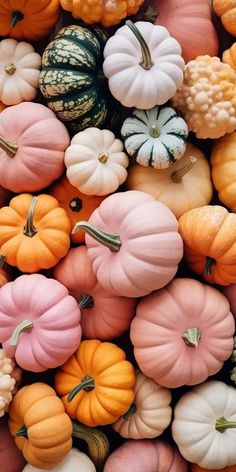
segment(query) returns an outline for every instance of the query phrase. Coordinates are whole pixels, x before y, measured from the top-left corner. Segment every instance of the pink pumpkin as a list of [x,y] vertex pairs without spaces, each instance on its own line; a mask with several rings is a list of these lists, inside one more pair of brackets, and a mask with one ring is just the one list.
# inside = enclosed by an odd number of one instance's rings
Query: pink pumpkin
[[159,440],[141,440],[137,441],[133,440],[129,440],[125,442],[109,456],[104,468],[104,472],[121,472],[125,471],[130,472],[188,472],[188,465],[178,451],[169,444]]
[[231,311],[236,319],[236,284],[232,284],[223,288],[223,292],[224,294],[227,298],[229,302],[231,310]]
[[22,454],[19,450],[16,445],[13,437],[10,433],[7,421],[6,419],[0,419],[0,460],[1,467],[2,472],[21,472],[26,462]]
[[65,126],[58,120],[53,112],[46,107],[37,103],[25,102],[15,106],[9,107],[1,113],[0,126],[0,185],[16,193],[29,192],[37,191],[46,187],[55,180],[60,177],[64,170],[64,153],[70,142],[69,135]]
[[218,372],[222,367],[224,361],[230,357],[233,349],[233,337],[235,329],[235,322],[228,302],[225,296],[213,287],[205,285],[194,279],[176,279],[165,288],[149,295],[140,302],[137,309],[136,315],[131,324],[130,336],[136,360],[143,373],[161,385],[170,388],[176,388],[183,385],[193,385],[203,382],[210,376]]
[[71,249],[67,255],[54,269],[54,277],[66,287],[71,295],[77,300],[81,311],[81,322],[83,337],[90,339],[108,340],[119,336],[129,329],[132,318],[135,314],[136,300],[132,298],[119,297],[109,293],[100,286],[92,270],[92,266],[87,254],[87,249],[85,245],[80,247]]
[[81,337],[80,316],[80,311],[76,300],[69,294],[67,289],[59,282],[39,274],[32,274],[19,276],[15,281],[7,283],[0,290],[0,341],[8,354],[14,356],[19,366],[28,371],[39,372],[62,365],[75,351],[79,345]]
[[105,290],[115,295],[130,297],[140,297],[164,286],[173,278],[177,271],[178,265],[183,255],[183,243],[178,231],[178,223],[175,216],[165,205],[158,202],[151,196],[143,192],[137,191],[128,191],[114,194],[106,198],[92,214],[88,222],[80,222],[76,224],[73,233],[83,228],[87,233],[85,239],[88,250],[88,256],[92,263],[92,267],[99,283]]

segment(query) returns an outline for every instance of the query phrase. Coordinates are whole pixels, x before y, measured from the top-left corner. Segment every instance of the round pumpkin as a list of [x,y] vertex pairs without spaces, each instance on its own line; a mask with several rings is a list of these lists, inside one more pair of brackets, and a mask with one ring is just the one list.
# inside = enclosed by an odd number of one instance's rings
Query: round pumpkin
[[132,298],[121,297],[111,294],[102,288],[98,282],[93,272],[91,263],[88,257],[86,245],[81,247],[70,249],[66,257],[55,267],[53,272],[54,278],[63,284],[77,301],[81,312],[81,322],[83,338],[106,340],[112,339],[122,335],[125,331],[129,329],[131,321],[134,316],[137,302]]
[[7,421],[5,419],[1,419],[0,422],[0,460],[1,466],[5,472],[21,472],[26,462],[23,455],[16,446],[13,438],[9,430]]
[[[209,469],[206,469],[201,467],[196,464],[192,464],[191,467],[191,472],[209,472]],[[229,466],[222,469],[221,467],[220,471],[223,472],[236,472],[236,465],[231,465],[233,466]],[[219,469],[211,469],[211,472],[215,472],[219,471]]]
[[89,426],[93,426],[111,424],[120,416],[125,413],[130,406],[134,398],[135,371],[131,363],[127,361],[124,351],[112,343],[104,342],[97,340],[90,340],[88,341],[82,341],[77,351],[60,369],[56,374],[55,379],[55,388],[60,397],[61,396],[67,412],[71,418],[75,418],[81,422]]
[[179,220],[179,231],[184,243],[184,256],[190,268],[196,273],[202,275],[207,282],[213,283],[225,286],[236,283],[236,215],[227,211],[226,208],[217,205],[209,206],[207,205],[200,208],[193,209],[185,213]]
[[[83,472],[97,472],[94,465],[87,455],[74,448],[73,447],[70,451],[62,461],[54,467],[50,469],[53,472],[74,472],[78,471]],[[41,472],[45,470],[41,468],[36,468],[28,463],[21,472]]]
[[228,31],[232,36],[236,36],[235,16],[236,14],[236,6],[234,0],[213,0],[212,3],[214,11],[220,18],[223,25],[226,31]]
[[223,292],[229,302],[231,311],[235,318],[236,320],[236,284],[234,284],[224,287],[223,288]]
[[215,187],[218,192],[219,199],[229,208],[234,212],[236,212],[236,153],[235,155],[236,147],[236,132],[225,136],[220,139],[215,141],[211,153],[212,175],[213,182]]
[[56,396],[56,392],[49,386],[40,382],[28,385],[20,389],[15,396],[9,409],[9,426],[11,434],[13,435],[17,446],[23,454],[26,460],[33,466],[38,468],[49,469],[53,467],[62,460],[70,452],[72,445],[72,426],[70,418],[65,412],[64,406],[60,399]]
[[223,52],[222,58],[222,62],[229,64],[232,68],[233,69],[236,71],[236,43],[232,43],[234,44],[228,49]]

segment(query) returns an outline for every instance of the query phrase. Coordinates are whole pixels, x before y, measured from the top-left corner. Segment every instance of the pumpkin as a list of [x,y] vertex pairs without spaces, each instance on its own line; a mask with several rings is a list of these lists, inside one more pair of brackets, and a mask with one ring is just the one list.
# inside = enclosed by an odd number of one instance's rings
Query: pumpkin
[[207,282],[225,286],[236,283],[236,215],[228,212],[225,208],[218,205],[209,206],[207,205],[200,208],[190,210],[179,218],[179,231],[182,237],[184,244],[184,252],[185,258],[190,268],[196,273],[202,275]]
[[70,452],[72,445],[72,426],[70,418],[65,412],[63,404],[56,394],[52,387],[41,382],[37,382],[31,385],[28,385],[20,389],[15,396],[11,404],[9,411],[9,426],[11,434],[13,435],[17,446],[23,454],[27,462],[35,467],[45,469],[52,468],[63,459]]
[[[86,195],[80,192],[77,188],[70,184],[70,183],[66,176],[63,176],[60,180],[56,182],[49,188],[48,193],[54,197],[58,201],[60,205],[66,212],[70,220],[72,228],[79,221],[88,220],[92,213],[99,205],[105,197],[97,196],[91,195],[93,196]],[[79,232],[70,236],[73,243],[84,243],[85,236],[83,232]]]
[[0,288],[11,280],[11,277],[9,271],[4,267],[3,266],[0,270]]
[[132,116],[127,118],[124,122],[121,131],[122,138],[124,142],[126,150],[130,156],[134,158],[139,164],[146,167],[151,166],[157,169],[164,169],[169,167],[174,163],[181,158],[186,150],[186,140],[188,136],[188,129],[187,125],[183,119],[177,115],[174,109],[170,107],[159,108],[155,107],[150,110],[145,111],[136,109],[133,112]]
[[234,446],[236,438],[236,389],[219,381],[209,381],[185,393],[180,399],[174,410],[174,420],[172,424],[172,435],[183,457],[192,462],[196,463],[203,468],[212,469],[220,469],[236,464],[236,450]]
[[167,443],[159,440],[141,440],[137,441],[131,440],[126,441],[111,454],[105,465],[104,472],[119,472],[124,469],[128,471],[137,472],[188,472],[188,464],[181,456],[177,450]]
[[151,379],[139,372],[137,375],[134,391],[135,395],[133,403],[128,411],[112,425],[113,429],[123,437],[133,439],[155,438],[162,434],[171,422],[172,410],[170,406],[171,398],[171,391],[157,384]]
[[213,0],[212,5],[213,5],[213,9],[216,15],[220,17],[222,23],[226,31],[230,33],[232,36],[236,36],[236,29],[235,22],[236,8],[234,0]]
[[185,67],[183,84],[172,99],[172,104],[177,111],[181,114],[187,123],[189,130],[194,132],[197,138],[204,139],[208,138],[215,139],[232,132],[236,129],[236,73],[228,64],[222,63],[218,57],[211,57],[207,55],[203,56],[198,56],[195,60],[189,61]]
[[75,418],[81,422],[89,426],[105,425],[112,423],[120,416],[125,413],[130,406],[134,398],[135,371],[131,363],[127,361],[124,351],[112,343],[95,340],[90,340],[86,341],[82,341],[77,351],[60,369],[56,374],[55,379],[55,388],[57,392],[62,398],[66,411],[71,418]]
[[70,245],[70,234],[71,226],[70,221],[64,209],[60,207],[58,202],[54,197],[44,194],[34,197],[29,194],[22,194],[15,197],[11,200],[9,205],[0,209],[0,249],[2,256],[9,265],[18,267],[23,272],[34,272],[52,267],[57,264],[60,259],[65,256],[69,249]]
[[132,1],[128,0],[122,1],[124,0],[106,0],[101,3],[100,0],[95,0],[95,1],[91,9],[91,4],[90,0],[60,0],[63,9],[72,13],[73,17],[77,19],[82,19],[86,23],[90,24],[95,23],[100,23],[106,27],[109,27],[117,24],[121,22],[121,20],[128,16],[135,14],[144,0],[136,0]]
[[176,162],[167,169],[157,170],[150,167],[144,168],[137,164],[130,165],[126,186],[127,190],[135,190],[142,191],[151,195],[157,200],[167,206],[175,215],[178,218],[192,208],[203,206],[209,203],[212,197],[213,189],[211,178],[210,166],[202,151],[188,141],[186,151],[180,162]]
[[235,318],[236,318],[236,284],[235,284],[224,287],[223,288],[223,292],[229,302],[231,311]]
[[73,233],[83,228],[87,232],[85,239],[88,250],[88,256],[92,263],[93,270],[101,286],[107,291],[115,295],[130,297],[140,297],[164,286],[174,277],[183,254],[183,243],[178,231],[178,226],[176,218],[168,208],[143,192],[133,191],[128,191],[111,195],[104,200],[91,216],[88,222],[80,222],[74,227]]
[[6,104],[5,106],[1,101],[0,103],[0,113],[6,108]]
[[52,368],[57,367],[66,361],[75,351],[81,340],[80,311],[75,299],[69,295],[67,288],[57,281],[46,277],[40,274],[32,274],[30,275],[23,275],[3,286],[0,290],[0,323],[2,327],[0,334],[0,341],[7,353],[13,353],[19,366],[26,370],[34,372],[40,372]]
[[[196,464],[192,464],[191,467],[191,472],[209,472],[209,469],[204,469]],[[236,465],[231,465],[233,466],[226,467],[222,469],[221,470],[220,468],[221,472],[236,472]],[[216,472],[220,469],[211,469],[212,472]]]
[[40,2],[35,2],[35,0],[0,0],[0,36],[5,36],[19,40],[24,39],[32,41],[41,39],[50,35],[60,16],[60,5],[59,0],[40,0]]
[[0,65],[1,73],[0,96],[0,100],[6,105],[14,105],[26,101],[32,101],[36,97],[39,84],[39,79],[41,64],[41,56],[35,52],[33,46],[25,42],[18,42],[14,39],[6,39],[0,42]]
[[59,31],[52,42],[48,45],[44,52],[42,59],[42,71],[40,77],[40,89],[47,101],[48,106],[54,111],[59,119],[67,123],[73,131],[80,131],[88,127],[100,127],[105,123],[108,113],[108,107],[114,109],[105,78],[102,73],[103,53],[103,49],[108,36],[103,29],[97,26],[92,29],[86,25],[72,25],[64,28]]
[[236,72],[236,55],[235,57],[236,51],[236,43],[232,43],[234,44],[228,49],[223,52],[222,57],[222,62],[229,64],[233,70],[234,69]]
[[25,460],[23,456],[16,446],[13,438],[9,430],[7,421],[4,419],[0,419],[0,457],[1,465],[3,468],[4,472],[22,472],[22,468],[23,468],[25,464]]
[[[87,455],[81,452],[74,448],[73,447],[66,456],[61,462],[51,469],[50,468],[51,472],[74,472],[77,470],[83,472],[97,472],[94,465]],[[24,468],[22,472],[41,472],[45,469],[40,468],[36,468],[28,463]]]
[[70,140],[69,135],[64,125],[56,118],[55,114],[42,104],[26,102],[8,108],[1,113],[0,128],[0,184],[4,187],[16,193],[36,191],[46,187],[56,179],[60,177],[64,170],[64,151],[68,147]]
[[4,349],[0,349],[0,417],[4,415],[8,410],[9,405],[12,400],[14,394],[17,390],[17,387],[21,380],[21,369],[15,368],[15,364],[14,360],[8,357]]
[[65,163],[67,170],[66,175],[71,184],[83,193],[89,195],[94,195],[103,196],[114,192],[126,179],[128,174],[126,169],[129,163],[129,159],[123,150],[123,144],[110,130],[100,130],[97,128],[87,128],[87,129],[75,135],[72,140],[70,145],[65,153]]
[[219,199],[228,207],[234,212],[236,212],[236,186],[235,182],[236,176],[236,158],[235,154],[236,146],[236,132],[225,136],[215,141],[211,153],[212,175],[213,182],[215,187],[218,192]]
[[135,317],[131,323],[130,338],[134,348],[134,354],[137,362],[143,373],[165,387],[176,388],[185,385],[194,385],[204,381],[211,375],[215,374],[222,368],[223,364],[231,355],[233,347],[233,337],[235,329],[235,323],[227,299],[219,291],[196,280],[184,279],[175,279],[165,288],[146,297],[139,303]]
[[184,60],[181,56],[181,49],[179,44],[175,39],[171,37],[166,28],[157,25],[153,25],[149,22],[139,22],[133,23],[127,19],[126,25],[119,28],[113,36],[109,38],[104,49],[104,58],[103,71],[108,80],[109,87],[112,94],[121,104],[127,107],[134,107],[146,110],[158,105],[162,105],[174,96],[177,89],[181,86],[183,79]]
[[130,326],[131,320],[135,314],[136,304],[136,300],[132,298],[121,297],[111,294],[102,288],[98,282],[93,272],[91,263],[88,257],[86,245],[81,247],[70,249],[67,255],[54,269],[53,274],[54,278],[63,284],[77,301],[81,312],[81,322],[83,337],[91,339],[109,340],[117,337],[123,334]]

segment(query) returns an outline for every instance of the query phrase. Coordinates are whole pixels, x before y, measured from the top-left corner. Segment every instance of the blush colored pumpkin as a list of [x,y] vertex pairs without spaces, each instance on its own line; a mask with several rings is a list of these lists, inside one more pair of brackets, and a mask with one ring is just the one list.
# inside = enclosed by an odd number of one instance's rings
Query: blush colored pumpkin
[[213,0],[212,4],[213,6],[214,12],[219,16],[224,27],[226,31],[230,33],[232,36],[236,36],[236,27],[235,22],[236,8],[235,1],[233,0]]
[[224,136],[218,140],[215,141],[211,153],[212,175],[213,182],[215,187],[218,192],[219,199],[229,208],[234,212],[236,212],[236,132],[229,134]]
[[228,49],[223,52],[222,58],[222,62],[229,64],[232,68],[233,69],[236,71],[236,43],[232,43],[234,44]]
[[[191,472],[209,472],[209,469],[207,469],[203,468],[196,464],[192,464],[191,467]],[[236,472],[236,465],[231,465],[233,466],[229,466],[222,469],[221,467],[220,471],[223,472]],[[220,470],[218,469],[211,469],[210,468],[211,472],[217,472]]]
[[29,275],[23,275],[3,286],[0,290],[0,323],[2,327],[0,333],[0,341],[7,353],[13,354],[19,366],[26,370],[34,372],[39,372],[56,367],[67,361],[79,345],[81,337],[80,316],[80,311],[76,301],[73,297],[69,295],[68,290],[62,284],[55,280],[47,278],[40,274],[33,274]]
[[107,340],[115,338],[123,334],[130,326],[131,320],[135,314],[135,309],[137,303],[135,299],[116,296],[111,294],[102,288],[98,282],[93,272],[91,263],[88,257],[86,245],[81,247],[71,249],[67,255],[54,269],[54,278],[63,284],[77,301],[81,311],[81,322],[83,337],[90,339],[94,339]]
[[[94,465],[87,455],[81,452],[74,448],[73,447],[70,451],[62,461],[54,467],[50,469],[53,472],[97,472]],[[28,463],[21,472],[42,472],[45,470],[43,469],[36,468]]]
[[236,284],[234,284],[224,287],[223,288],[223,292],[229,302],[231,311],[235,318],[236,318]]
[[10,433],[7,421],[5,419],[1,419],[0,422],[0,461],[3,472],[21,472],[26,462],[23,455],[16,446],[13,438]]

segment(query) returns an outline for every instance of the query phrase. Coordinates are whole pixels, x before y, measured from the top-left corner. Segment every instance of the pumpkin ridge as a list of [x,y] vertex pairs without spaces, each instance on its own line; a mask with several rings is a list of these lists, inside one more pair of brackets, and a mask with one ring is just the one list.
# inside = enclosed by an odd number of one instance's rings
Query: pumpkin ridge
[[[176,113],[172,114],[162,125],[162,127],[163,127],[174,118],[179,118],[179,115]],[[166,110],[164,109],[160,110],[162,111]]]

